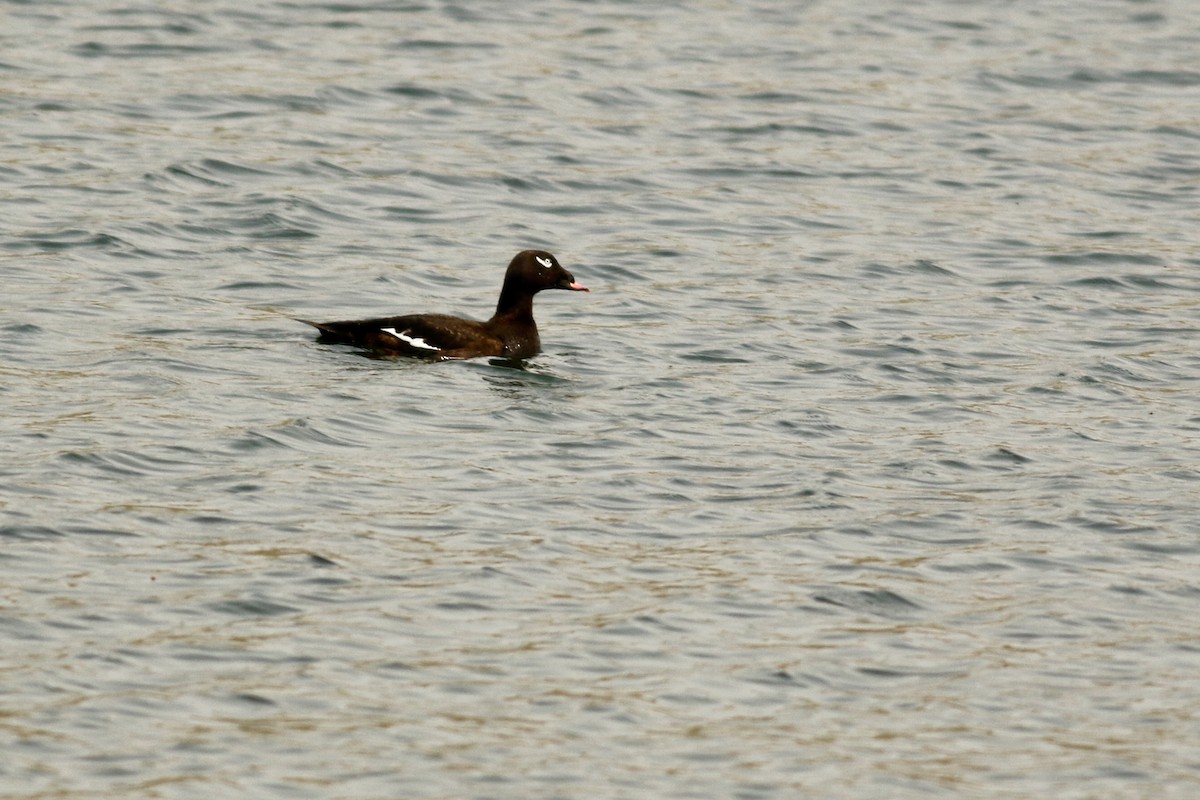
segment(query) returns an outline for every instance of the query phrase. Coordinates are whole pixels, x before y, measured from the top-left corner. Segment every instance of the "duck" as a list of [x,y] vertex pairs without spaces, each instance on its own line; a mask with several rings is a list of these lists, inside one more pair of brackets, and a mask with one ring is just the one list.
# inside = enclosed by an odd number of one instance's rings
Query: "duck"
[[534,294],[549,289],[589,292],[551,253],[543,250],[523,250],[513,257],[506,270],[495,312],[491,318],[483,322],[448,314],[424,313],[356,320],[325,322],[296,319],[318,330],[318,342],[352,345],[377,355],[410,357],[434,361],[458,360],[485,357],[494,357],[516,361],[525,360],[541,352],[540,336],[532,312]]

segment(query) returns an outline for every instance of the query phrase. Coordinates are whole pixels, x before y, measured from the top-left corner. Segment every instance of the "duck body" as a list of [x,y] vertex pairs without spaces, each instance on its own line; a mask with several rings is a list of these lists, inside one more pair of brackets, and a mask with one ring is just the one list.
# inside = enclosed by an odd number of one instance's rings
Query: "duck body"
[[495,314],[484,322],[443,314],[415,314],[358,320],[319,322],[300,320],[319,330],[318,341],[352,345],[383,355],[405,356],[437,361],[481,357],[498,357],[515,360],[526,359],[540,352],[540,339],[532,311],[533,295],[545,289],[560,289],[585,292],[590,290],[576,282],[573,275],[563,268],[551,253],[526,249],[512,259],[506,272]]

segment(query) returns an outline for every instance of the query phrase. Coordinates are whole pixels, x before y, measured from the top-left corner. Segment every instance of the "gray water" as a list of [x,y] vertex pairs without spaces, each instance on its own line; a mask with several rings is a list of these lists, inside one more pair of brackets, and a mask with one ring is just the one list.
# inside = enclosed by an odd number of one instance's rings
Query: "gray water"
[[[1200,791],[1200,369],[1200,5],[1190,2],[580,2],[38,2],[0,3],[0,442],[0,795],[15,798],[961,798],[1194,798]],[[330,319],[426,311],[489,315],[507,259],[527,246],[550,249],[593,293],[538,296],[544,353],[519,368],[480,361],[434,364],[375,359],[315,341],[291,316]]]

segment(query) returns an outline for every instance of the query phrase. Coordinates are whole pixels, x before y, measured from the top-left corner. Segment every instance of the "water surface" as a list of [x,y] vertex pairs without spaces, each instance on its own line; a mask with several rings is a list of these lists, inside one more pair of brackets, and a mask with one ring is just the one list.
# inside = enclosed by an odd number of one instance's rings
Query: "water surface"
[[[1192,797],[1200,785],[1198,669],[1200,414],[1196,356],[1200,11],[1185,2],[1017,3],[638,3],[550,0],[540,3],[5,3],[0,6],[0,268],[6,299],[0,321],[0,565],[0,779],[6,796],[425,798]],[[537,298],[544,353],[517,369],[481,361],[433,365],[383,360],[316,343],[294,316],[331,319],[425,310],[489,315],[507,259],[523,247],[549,248],[593,293]]]

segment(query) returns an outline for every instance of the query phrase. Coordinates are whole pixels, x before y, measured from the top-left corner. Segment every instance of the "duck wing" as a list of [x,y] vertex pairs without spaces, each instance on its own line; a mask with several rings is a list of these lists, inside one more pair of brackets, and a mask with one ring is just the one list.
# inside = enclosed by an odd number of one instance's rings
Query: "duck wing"
[[432,314],[416,314],[402,316],[357,320],[322,322],[299,320],[316,328],[320,333],[318,341],[353,345],[389,355],[400,355],[439,360],[482,356],[503,355],[505,343],[482,323],[448,315]]

